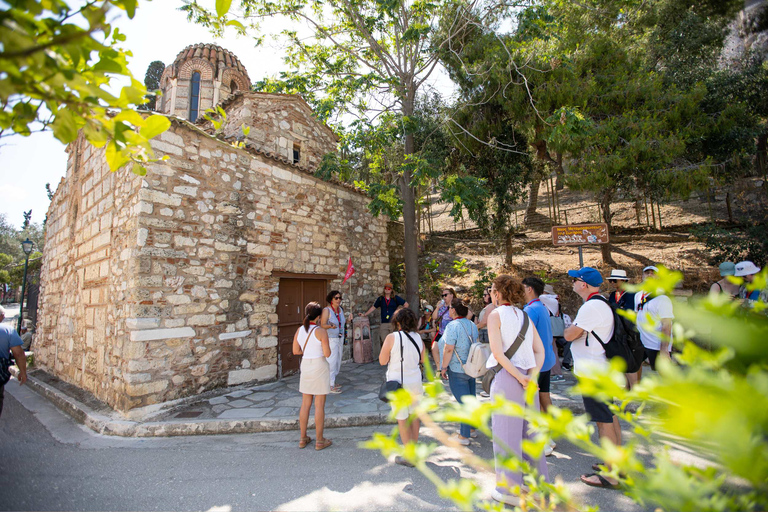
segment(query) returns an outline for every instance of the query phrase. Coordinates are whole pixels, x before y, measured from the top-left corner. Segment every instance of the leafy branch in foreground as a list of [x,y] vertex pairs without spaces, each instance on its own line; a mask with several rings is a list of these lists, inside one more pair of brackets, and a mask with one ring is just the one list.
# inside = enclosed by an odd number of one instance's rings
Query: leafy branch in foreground
[[[113,172],[129,162],[134,162],[133,171],[138,174],[145,174],[144,164],[154,161],[149,140],[170,128],[170,121],[163,116],[155,115],[147,117],[138,114],[133,110],[145,101],[146,87],[134,78],[126,64],[131,53],[120,48],[126,37],[107,21],[121,10],[133,19],[139,0],[106,0],[79,2],[75,7],[63,0],[10,0],[0,8],[0,137],[16,134],[28,137],[33,131],[52,130],[55,137],[65,144],[75,140],[80,130],[95,147],[106,147],[107,162]],[[130,82],[116,93],[110,92],[113,77]]]
[[[526,418],[536,435],[535,440],[522,446],[523,452],[536,459],[549,438],[565,439],[609,464],[614,470],[602,473],[620,481],[625,494],[643,506],[676,511],[756,511],[768,508],[768,345],[768,318],[758,312],[764,310],[758,303],[749,307],[722,296],[708,296],[675,303],[674,345],[679,351],[674,361],[658,360],[658,374],[647,375],[631,390],[626,390],[623,362],[614,358],[609,369],[580,380],[572,391],[604,399],[615,398],[614,411],[634,434],[624,446],[592,442],[593,428],[584,415],[576,416],[570,411],[551,406],[547,415],[497,397],[487,403],[464,396],[464,405],[440,400],[445,388],[429,371],[424,397],[417,403],[407,391],[399,390],[391,395],[395,408],[411,407],[439,442],[456,449],[464,462],[481,472],[494,469],[494,461],[484,460],[449,438],[439,423],[453,420],[468,423],[496,441],[488,421],[494,413]],[[384,455],[398,454],[410,461],[437,487],[440,494],[462,509],[502,510],[502,505],[483,501],[477,482],[467,479],[443,481],[425,464],[436,444],[397,444],[395,431],[389,436],[377,434],[363,447],[379,450]],[[495,460],[513,470],[524,470],[526,489],[514,489],[523,498],[522,510],[593,510],[576,501],[558,477],[551,483],[543,481],[534,467],[515,455]],[[670,293],[681,280],[682,274],[661,269],[658,278],[645,281],[640,287],[652,293]],[[761,290],[768,284],[768,269],[757,276],[747,287]],[[681,449],[697,455],[696,463],[679,459],[674,450]],[[525,400],[532,405],[536,387],[529,386]]]

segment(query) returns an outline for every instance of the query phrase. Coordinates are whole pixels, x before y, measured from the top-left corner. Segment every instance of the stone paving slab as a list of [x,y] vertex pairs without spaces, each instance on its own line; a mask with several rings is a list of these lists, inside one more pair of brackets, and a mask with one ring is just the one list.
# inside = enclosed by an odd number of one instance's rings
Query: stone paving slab
[[[126,419],[118,413],[101,407],[94,408],[79,397],[67,393],[65,389],[33,376],[27,380],[31,388],[49,399],[59,408],[93,430],[102,434],[130,437],[141,437],[249,433],[298,429],[298,414],[302,398],[298,390],[299,380],[298,374],[270,383],[246,387],[224,389],[217,395],[208,392],[205,396],[187,399],[168,408],[135,420]],[[343,364],[336,382],[342,386],[342,394],[329,394],[326,403],[326,428],[364,426],[393,423],[389,418],[390,406],[378,400],[378,389],[384,378],[385,370],[380,365],[372,363],[359,365],[350,361]],[[552,383],[551,395],[554,405],[571,410],[578,414],[584,413],[581,398],[569,396],[568,390],[576,382],[572,375],[566,371],[566,380]],[[310,414],[310,429],[314,424],[314,414]],[[446,394],[445,400],[454,400]]]

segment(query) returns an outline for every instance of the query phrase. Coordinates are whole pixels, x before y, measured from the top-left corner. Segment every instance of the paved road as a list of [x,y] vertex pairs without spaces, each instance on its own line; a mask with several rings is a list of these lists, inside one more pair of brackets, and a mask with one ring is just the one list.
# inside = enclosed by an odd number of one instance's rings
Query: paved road
[[[233,510],[319,510],[451,510],[452,504],[439,498],[433,486],[414,469],[404,468],[387,461],[378,453],[361,449],[357,445],[376,431],[387,431],[388,427],[366,427],[329,430],[327,435],[335,444],[323,452],[297,449],[297,432],[168,438],[128,439],[98,435],[76,423],[34,392],[12,381],[7,385],[5,405],[0,426],[0,510]],[[578,476],[588,468],[593,459],[567,445],[561,445],[550,461],[550,475],[560,475],[570,486],[578,499],[606,510],[627,511],[642,510],[618,492],[593,489],[578,483]],[[493,487],[493,474],[477,472],[461,464],[452,450],[441,448],[430,458],[430,467],[445,479],[459,476],[476,479],[488,494]],[[489,440],[482,439],[472,447],[480,455],[490,457],[492,450]]]

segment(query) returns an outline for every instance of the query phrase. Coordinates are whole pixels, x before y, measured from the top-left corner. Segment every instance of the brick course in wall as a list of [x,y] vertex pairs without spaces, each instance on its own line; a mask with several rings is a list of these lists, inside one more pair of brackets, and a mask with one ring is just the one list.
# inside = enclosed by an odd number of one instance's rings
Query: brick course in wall
[[[280,272],[340,276],[328,285],[338,289],[350,255],[356,264],[354,304],[367,306],[377,297],[381,283],[390,278],[386,220],[369,215],[366,197],[346,186],[321,181],[298,167],[255,152],[234,148],[182,120],[174,120],[172,128],[152,142],[157,157],[168,155],[168,162],[150,166],[144,178],[125,170],[110,174],[102,152],[80,139],[71,145],[67,176],[58,187],[50,208],[41,285],[39,333],[36,343],[36,363],[62,379],[87,390],[121,411],[196,394],[213,388],[253,381],[278,378],[277,308]],[[330,138],[311,147],[318,153],[329,151]],[[305,132],[309,137],[328,128],[307,125]]]

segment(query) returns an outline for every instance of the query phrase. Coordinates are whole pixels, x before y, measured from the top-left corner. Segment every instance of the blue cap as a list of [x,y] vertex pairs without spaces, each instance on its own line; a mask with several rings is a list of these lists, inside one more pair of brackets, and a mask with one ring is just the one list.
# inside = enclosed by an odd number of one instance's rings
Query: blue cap
[[580,279],[588,284],[588,285],[596,287],[603,283],[603,278],[600,273],[600,272],[593,268],[589,267],[584,267],[578,270],[569,270],[568,273],[569,276]]

